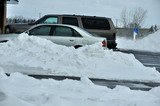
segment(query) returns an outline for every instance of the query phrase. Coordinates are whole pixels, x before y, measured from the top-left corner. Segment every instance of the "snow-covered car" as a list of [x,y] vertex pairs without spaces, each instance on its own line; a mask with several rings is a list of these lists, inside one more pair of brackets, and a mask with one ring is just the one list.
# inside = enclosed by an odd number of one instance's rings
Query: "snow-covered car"
[[[101,42],[101,44],[103,47],[107,47],[107,39],[102,37],[96,37],[91,34],[83,29],[76,26],[61,24],[40,24],[35,26],[24,32],[31,36],[36,36],[44,38],[50,40],[55,43],[58,44],[68,46],[74,46],[76,48],[86,45],[90,45],[96,43]],[[6,37],[0,38],[0,42],[5,42],[12,38],[13,38],[13,36],[9,38],[7,35]]]

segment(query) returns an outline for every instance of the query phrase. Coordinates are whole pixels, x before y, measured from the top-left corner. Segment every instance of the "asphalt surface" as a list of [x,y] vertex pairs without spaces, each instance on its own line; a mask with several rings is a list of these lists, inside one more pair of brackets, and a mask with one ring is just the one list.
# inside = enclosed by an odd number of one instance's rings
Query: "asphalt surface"
[[[93,78],[89,78],[95,85],[106,86],[109,88],[113,89],[114,88],[118,85],[122,86],[126,86],[133,90],[139,90],[148,91],[153,88],[156,87],[160,86],[160,83],[146,82],[131,81],[123,80],[111,80],[101,79]],[[37,79],[51,79],[60,80],[58,81],[68,79],[74,80],[77,80],[78,81],[82,79],[80,77],[66,76],[62,76],[46,75],[35,75],[31,74],[33,75],[29,75],[27,76],[33,77]],[[8,76],[11,74],[7,74]]]
[[[126,86],[133,90],[140,90],[147,91],[155,87],[156,87],[160,86],[160,83],[148,82],[131,81],[127,80],[111,80],[101,79],[93,78],[89,78],[94,84],[102,86],[107,86],[107,87],[112,89],[116,87],[118,85],[122,86]],[[78,81],[82,79],[80,77],[66,76],[61,76],[45,75],[29,75],[29,76],[39,79],[47,79],[51,78],[49,79],[61,80],[70,79],[74,80],[78,80]]]
[[138,60],[144,65],[148,67],[155,67],[156,69],[156,70],[160,72],[160,53],[151,52],[143,51],[128,50],[118,50],[121,52],[126,53],[130,53],[134,54],[135,58]]

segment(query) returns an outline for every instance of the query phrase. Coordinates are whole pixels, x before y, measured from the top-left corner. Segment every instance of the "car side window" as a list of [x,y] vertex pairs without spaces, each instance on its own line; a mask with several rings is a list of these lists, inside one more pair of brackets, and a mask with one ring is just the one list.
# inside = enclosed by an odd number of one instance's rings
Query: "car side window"
[[64,37],[62,36],[67,37],[73,37],[73,34],[72,29],[64,26],[60,27],[56,27],[53,34],[55,36],[61,36]]
[[77,37],[82,37],[75,29],[74,32],[74,36]]
[[62,20],[62,24],[66,24],[71,25],[78,26],[78,22],[77,18],[71,17],[63,17]]
[[38,27],[37,27],[29,31],[29,35],[34,35],[45,36],[49,35],[51,30],[51,26],[40,26]]
[[93,29],[106,30],[110,30],[111,28],[110,29],[110,24],[108,20],[107,19],[103,19],[89,18],[80,18],[82,19],[83,27],[86,29]]
[[40,23],[50,24],[54,24],[58,23],[58,18],[56,17],[49,17],[47,18],[41,22]]

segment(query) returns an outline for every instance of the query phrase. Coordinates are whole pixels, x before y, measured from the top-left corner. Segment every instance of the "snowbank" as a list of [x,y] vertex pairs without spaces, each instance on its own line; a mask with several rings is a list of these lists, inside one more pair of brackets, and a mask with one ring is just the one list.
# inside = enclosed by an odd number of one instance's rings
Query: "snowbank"
[[151,34],[144,38],[139,40],[133,41],[134,40],[129,40],[125,38],[117,38],[118,48],[129,49],[138,50],[142,50],[154,52],[160,52],[160,30],[158,30],[158,31],[152,34]]
[[95,78],[100,78],[118,80],[127,80],[151,82],[160,82],[160,73],[159,73],[154,69],[156,68],[149,68],[144,66],[137,60],[135,58],[132,54],[126,54],[119,52],[114,52],[110,50],[104,50],[99,44],[95,44],[90,46],[86,46],[76,50],[72,47],[67,47],[59,45],[57,45],[45,39],[40,38],[33,36],[29,36],[25,34],[21,34],[18,38],[3,44],[0,44],[0,67],[2,67],[5,71],[6,72],[20,72],[28,74],[49,74],[69,76],[83,76]]
[[81,81],[68,80],[58,81],[50,79],[40,80],[35,79],[18,73],[11,74],[10,78],[6,76],[5,75],[2,71],[0,74],[0,106],[76,106],[107,106],[105,105],[114,106],[159,106],[160,104],[160,97],[158,96],[156,91],[160,91],[159,87],[152,90],[148,92],[144,91],[138,91],[130,90],[129,88],[121,86],[117,86],[116,88],[112,89],[110,89],[106,87],[94,85],[90,80],[86,78],[82,78]]

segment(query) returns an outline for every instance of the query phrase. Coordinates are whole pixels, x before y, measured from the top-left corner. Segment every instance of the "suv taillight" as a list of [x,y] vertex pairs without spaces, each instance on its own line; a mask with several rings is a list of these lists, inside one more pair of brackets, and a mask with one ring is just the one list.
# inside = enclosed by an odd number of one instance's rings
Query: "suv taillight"
[[105,41],[102,41],[102,47],[106,47],[107,45],[107,41],[103,40]]

